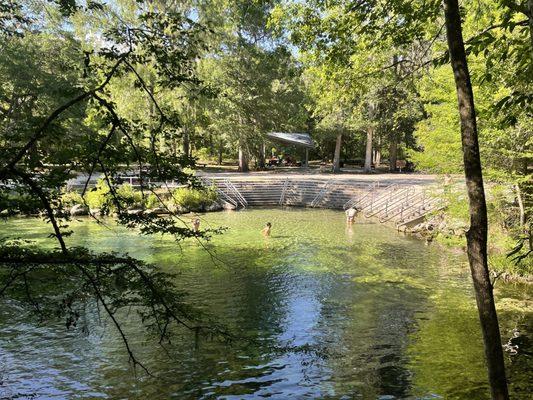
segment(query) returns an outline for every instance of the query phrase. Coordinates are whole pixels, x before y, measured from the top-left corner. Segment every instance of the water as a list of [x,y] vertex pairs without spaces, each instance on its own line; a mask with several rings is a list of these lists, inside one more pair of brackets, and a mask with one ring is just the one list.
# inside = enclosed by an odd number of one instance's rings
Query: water
[[[68,242],[99,250],[127,252],[179,274],[177,284],[189,293],[188,300],[219,322],[255,340],[231,345],[202,338],[196,341],[192,332],[180,331],[166,354],[156,341],[138,327],[135,314],[121,315],[137,355],[156,377],[132,372],[118,334],[109,323],[90,324],[89,333],[65,329],[63,322],[41,324],[4,302],[0,304],[0,398],[35,398],[212,399],[292,398],[349,399],[488,399],[481,335],[465,256],[459,252],[442,249],[402,235],[387,227],[361,220],[348,231],[342,213],[329,210],[249,210],[209,214],[202,217],[202,227],[228,226],[227,232],[208,243],[209,253],[192,240],[182,244],[181,250],[170,239],[142,236],[111,225],[111,230],[86,220],[74,223],[76,233]],[[531,288],[524,286],[499,283],[495,287],[504,342],[510,341],[505,354],[512,393],[517,400],[531,398],[532,337]],[[41,238],[46,227],[32,219],[15,219],[4,225],[5,231],[26,238]],[[272,238],[263,238],[259,232],[267,221],[273,222]]]

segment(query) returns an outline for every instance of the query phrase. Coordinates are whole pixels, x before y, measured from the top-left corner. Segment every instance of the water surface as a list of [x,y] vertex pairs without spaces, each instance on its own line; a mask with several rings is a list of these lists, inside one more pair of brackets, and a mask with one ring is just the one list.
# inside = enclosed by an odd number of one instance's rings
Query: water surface
[[[188,292],[188,301],[217,321],[250,338],[252,342],[228,344],[200,338],[187,331],[178,332],[168,354],[158,347],[156,341],[139,328],[135,314],[121,316],[138,356],[157,378],[132,373],[119,337],[110,324],[87,322],[90,331],[66,330],[62,322],[41,324],[5,302],[0,304],[0,398],[21,398],[236,399],[269,398],[372,399],[488,399],[481,335],[465,256],[459,252],[426,245],[421,241],[398,234],[394,229],[362,220],[347,230],[342,213],[330,210],[255,210],[215,213],[202,216],[202,227],[228,226],[228,231],[212,240],[205,249],[193,240],[182,243],[181,248],[167,238],[142,236],[113,225],[102,227],[87,219],[73,223],[76,234],[68,239],[70,244],[83,245],[95,250],[127,252],[178,274],[177,285]],[[512,391],[516,399],[530,399],[532,343],[531,290],[528,286],[496,284],[503,339],[509,342],[506,358]],[[28,238],[40,239],[47,228],[34,219],[14,219],[3,226],[5,232]],[[272,238],[263,238],[259,232],[267,221],[273,223]]]

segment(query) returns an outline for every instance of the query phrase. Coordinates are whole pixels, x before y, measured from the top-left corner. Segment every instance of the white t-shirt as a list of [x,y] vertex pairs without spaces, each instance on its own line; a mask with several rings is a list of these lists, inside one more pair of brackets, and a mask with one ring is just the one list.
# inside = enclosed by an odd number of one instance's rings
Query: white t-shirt
[[346,209],[346,213],[347,217],[355,217],[355,216],[357,212],[357,210],[356,209],[352,207],[347,210]]

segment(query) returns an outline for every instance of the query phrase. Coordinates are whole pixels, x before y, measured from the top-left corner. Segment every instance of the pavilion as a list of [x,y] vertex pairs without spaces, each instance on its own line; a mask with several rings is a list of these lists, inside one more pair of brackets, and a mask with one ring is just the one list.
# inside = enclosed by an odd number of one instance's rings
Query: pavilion
[[314,143],[312,139],[308,133],[297,133],[275,132],[266,133],[268,138],[274,141],[280,142],[284,144],[293,145],[299,147],[303,147],[305,150],[305,161],[302,166],[308,167],[309,159],[308,150],[314,148]]

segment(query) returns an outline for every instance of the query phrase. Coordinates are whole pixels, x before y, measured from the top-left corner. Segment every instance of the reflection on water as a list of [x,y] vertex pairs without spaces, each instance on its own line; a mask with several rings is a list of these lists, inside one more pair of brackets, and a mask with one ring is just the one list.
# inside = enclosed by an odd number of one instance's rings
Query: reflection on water
[[[481,337],[468,273],[463,256],[400,235],[389,228],[366,222],[346,227],[343,213],[326,210],[252,210],[211,214],[202,217],[202,227],[228,226],[230,230],[208,243],[210,254],[192,240],[184,244],[182,250],[166,238],[143,237],[116,227],[108,229],[88,221],[75,222],[77,232],[69,242],[105,251],[124,251],[178,273],[177,284],[189,293],[189,301],[236,332],[243,333],[252,341],[230,345],[204,339],[197,343],[190,332],[180,331],[165,353],[149,336],[139,329],[136,315],[132,313],[121,315],[138,356],[157,377],[135,376],[129,368],[124,349],[116,332],[90,308],[87,314],[88,333],[66,331],[61,321],[38,324],[6,301],[0,309],[0,397],[75,398],[174,398],[181,399],[214,398],[235,399],[269,397],[277,399],[292,398],[396,399],[405,398],[486,399],[488,395]],[[530,302],[531,290],[523,286],[497,286],[504,341],[510,340],[515,351],[507,353],[511,388],[516,398],[527,399],[532,346]],[[8,222],[6,230],[24,237],[40,237],[45,229],[33,220],[21,219]],[[264,238],[259,232],[267,221],[273,222],[272,237]]]

